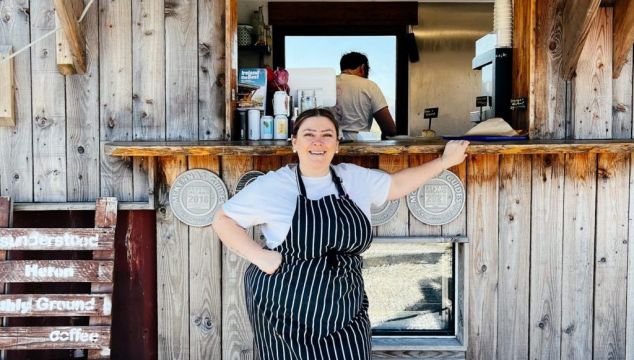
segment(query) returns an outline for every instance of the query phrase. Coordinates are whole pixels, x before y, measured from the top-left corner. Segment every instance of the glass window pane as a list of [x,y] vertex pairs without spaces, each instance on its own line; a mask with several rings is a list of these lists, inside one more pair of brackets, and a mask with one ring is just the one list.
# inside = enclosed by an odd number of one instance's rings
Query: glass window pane
[[[394,119],[395,115],[396,81],[396,36],[285,36],[284,50],[285,54],[285,67],[290,68],[315,67],[331,67],[338,75],[340,71],[339,62],[342,55],[348,52],[355,51],[363,53],[367,56],[370,68],[369,79],[377,83],[384,95],[388,104],[388,108]],[[374,128],[380,133],[375,121]]]
[[364,255],[363,277],[370,304],[369,313],[374,335],[407,334],[451,335],[454,330],[453,322],[455,292],[454,288],[453,243],[392,243],[388,244],[375,242]]

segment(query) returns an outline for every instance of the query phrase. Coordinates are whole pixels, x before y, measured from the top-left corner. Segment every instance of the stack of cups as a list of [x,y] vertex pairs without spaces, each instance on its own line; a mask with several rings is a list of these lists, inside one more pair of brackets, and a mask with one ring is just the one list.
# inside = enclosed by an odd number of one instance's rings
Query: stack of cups
[[497,48],[505,48],[512,47],[512,37],[513,15],[513,9],[511,0],[496,0],[494,6],[494,29],[497,35]]

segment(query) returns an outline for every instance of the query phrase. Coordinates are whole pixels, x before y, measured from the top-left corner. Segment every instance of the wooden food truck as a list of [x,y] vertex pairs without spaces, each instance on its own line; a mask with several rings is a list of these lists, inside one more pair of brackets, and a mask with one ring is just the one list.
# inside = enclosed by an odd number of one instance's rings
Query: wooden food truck
[[[0,2],[0,286],[0,357],[8,359],[114,358],[119,359],[258,359],[245,306],[243,275],[248,263],[224,247],[209,224],[214,211],[258,175],[298,161],[287,140],[248,140],[248,109],[240,108],[238,82],[253,96],[258,88],[239,79],[239,69],[289,69],[289,87],[293,96],[293,68],[338,68],[339,57],[348,50],[368,53],[372,78],[385,92],[398,135],[387,140],[342,142],[335,163],[348,162],[392,173],[439,157],[448,137],[462,137],[483,120],[496,117],[518,132],[516,138],[471,138],[467,160],[427,188],[372,211],[374,243],[365,255],[363,273],[370,302],[373,359],[634,359],[634,280],[633,89],[634,2],[629,0],[421,1],[406,2],[217,0],[5,0]],[[424,218],[424,209],[440,212],[439,221]],[[258,242],[263,235],[257,226],[249,231]],[[443,204],[458,206],[448,216]],[[432,127],[437,136],[420,137]],[[296,94],[290,108],[301,105]]]

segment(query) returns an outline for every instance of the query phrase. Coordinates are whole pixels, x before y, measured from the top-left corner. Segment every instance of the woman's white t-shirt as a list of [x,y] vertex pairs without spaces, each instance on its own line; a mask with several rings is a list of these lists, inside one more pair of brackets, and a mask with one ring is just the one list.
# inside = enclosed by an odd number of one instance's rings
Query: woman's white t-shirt
[[[288,165],[278,170],[269,172],[259,177],[230,199],[223,206],[224,213],[245,228],[260,224],[268,248],[272,249],[283,243],[290,229],[297,202],[299,191],[296,176],[295,167]],[[344,190],[370,220],[370,209],[372,205],[379,206],[386,201],[391,183],[391,178],[388,174],[381,171],[365,168],[352,164],[339,164],[334,166],[336,174],[341,178]],[[306,190],[308,199],[315,200],[331,194],[337,194],[337,190],[330,174],[322,177],[302,177]]]

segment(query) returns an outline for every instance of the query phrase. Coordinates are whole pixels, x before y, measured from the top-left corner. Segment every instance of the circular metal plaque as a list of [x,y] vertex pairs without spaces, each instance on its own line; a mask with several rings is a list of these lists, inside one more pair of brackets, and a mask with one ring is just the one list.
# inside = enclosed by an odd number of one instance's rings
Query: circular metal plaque
[[239,179],[236,185],[235,193],[233,194],[236,194],[252,182],[258,177],[264,175],[264,173],[260,171],[249,171],[245,173],[239,178]]
[[465,201],[465,191],[464,186],[458,177],[450,171],[444,170],[441,174],[432,179],[422,186],[407,195],[407,204],[410,211],[417,219],[426,224],[433,225],[441,225],[449,223],[456,218],[460,214],[464,207]]
[[385,224],[389,222],[395,215],[400,205],[401,199],[397,199],[384,202],[383,204],[377,207],[373,205],[371,208],[371,220],[372,226],[377,226]]
[[211,224],[215,211],[227,200],[228,196],[227,188],[221,179],[217,175],[210,171],[202,169],[193,169],[182,173],[175,180],[169,192],[169,201],[174,215],[181,221],[190,226],[202,227]]

